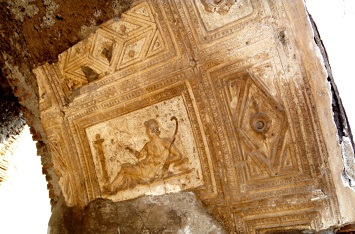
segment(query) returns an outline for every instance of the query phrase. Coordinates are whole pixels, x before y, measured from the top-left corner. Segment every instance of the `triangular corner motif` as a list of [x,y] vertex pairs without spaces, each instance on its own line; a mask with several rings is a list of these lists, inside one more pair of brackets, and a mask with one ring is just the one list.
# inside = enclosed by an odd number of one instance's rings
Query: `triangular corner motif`
[[164,50],[165,46],[164,42],[159,31],[160,30],[157,30],[151,42],[150,47],[147,53],[146,57],[148,57],[152,55],[156,54],[161,51]]
[[144,6],[140,8],[135,10],[134,12],[137,14],[149,17],[149,13],[146,7]]
[[138,23],[139,24],[132,23],[134,22],[129,22],[125,20],[121,20],[117,21],[114,21],[111,23],[103,26],[102,29],[111,33],[115,34],[116,36],[123,37],[127,37],[129,33],[133,32],[134,31],[141,30],[142,26],[145,26]]
[[268,87],[269,93],[274,97],[276,97],[276,93],[277,93],[274,81],[275,74],[274,69],[273,61],[267,61],[267,62],[260,65],[254,67],[250,69],[251,73],[254,74],[254,77],[258,77],[259,78],[259,82],[265,87]]
[[69,66],[73,63],[77,61],[82,59],[83,56],[86,56],[76,48],[74,47],[71,48],[69,48],[68,52],[67,50],[67,55],[65,56],[64,65],[65,63],[64,67],[68,67]]
[[292,154],[291,151],[289,147],[288,146],[285,150],[285,152],[283,154],[283,158],[281,164],[280,171],[287,171],[293,168],[294,166],[292,158]]
[[87,57],[90,54],[91,48],[93,45],[93,41],[94,41],[92,36],[90,36],[90,37],[80,42],[72,47],[67,51],[67,55],[65,60],[66,66],[71,66],[71,64],[76,63],[83,58]]
[[73,75],[72,73],[68,73],[64,74],[64,81],[66,86],[71,90],[83,85],[89,82],[87,80],[84,76],[78,76],[77,74]]
[[127,12],[127,15],[135,16],[136,17],[153,22],[154,22],[154,18],[151,10],[148,4],[149,3],[142,3],[134,7]]
[[[286,157],[284,158],[282,167],[284,168],[288,168],[293,167],[293,164],[292,159],[290,155],[290,152],[287,152],[286,155]],[[288,149],[287,151],[289,151]]]
[[286,144],[287,144],[283,150],[281,157],[280,168],[279,170],[280,174],[288,174],[297,171],[297,165],[295,144],[293,143],[289,143],[289,141],[287,141]]
[[256,163],[255,160],[249,157],[248,162],[248,176],[250,180],[252,180],[268,178],[269,176],[268,172],[262,167],[260,163]]

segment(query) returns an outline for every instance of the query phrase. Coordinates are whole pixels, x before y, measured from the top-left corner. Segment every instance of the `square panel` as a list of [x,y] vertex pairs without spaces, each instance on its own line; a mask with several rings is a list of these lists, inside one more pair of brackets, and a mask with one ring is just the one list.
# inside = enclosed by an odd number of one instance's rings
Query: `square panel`
[[[134,198],[146,194],[161,194],[195,188],[211,187],[210,162],[210,157],[206,150],[206,146],[202,139],[203,133],[200,126],[192,92],[187,81],[177,83],[168,89],[158,90],[152,88],[159,88],[159,84],[153,84],[142,89],[150,90],[154,93],[147,93],[141,97],[129,94],[117,97],[108,102],[97,103],[95,108],[85,114],[78,113],[68,118],[69,124],[73,133],[75,143],[79,149],[77,153],[81,164],[84,170],[85,182],[88,189],[88,197],[103,196],[118,201]],[[113,100],[126,100],[120,103]],[[137,89],[134,93],[141,93]]]
[[[199,187],[202,183],[202,175],[198,152],[184,100],[182,96],[177,96],[128,113],[86,128],[85,130],[98,177],[100,187],[105,195],[114,194],[113,199],[118,200],[124,200],[134,198],[146,194],[153,195],[179,191]],[[109,187],[105,189],[105,183],[110,182]]]

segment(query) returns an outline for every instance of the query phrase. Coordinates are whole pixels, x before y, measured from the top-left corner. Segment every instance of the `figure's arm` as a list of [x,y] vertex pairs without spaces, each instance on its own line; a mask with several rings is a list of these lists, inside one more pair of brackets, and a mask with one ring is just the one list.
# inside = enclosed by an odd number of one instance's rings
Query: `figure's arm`
[[164,147],[169,150],[169,156],[166,161],[165,164],[169,165],[170,164],[179,161],[183,158],[182,154],[178,148],[169,140],[168,139],[164,139]]
[[126,146],[125,149],[129,151],[129,152],[133,154],[138,158],[140,153],[138,153],[140,152],[128,146]]
[[143,150],[138,151],[128,146],[127,146],[124,148],[130,152],[130,153],[134,154],[137,159],[140,160],[145,158],[146,156],[147,148],[146,150],[147,146],[146,145],[141,149]]

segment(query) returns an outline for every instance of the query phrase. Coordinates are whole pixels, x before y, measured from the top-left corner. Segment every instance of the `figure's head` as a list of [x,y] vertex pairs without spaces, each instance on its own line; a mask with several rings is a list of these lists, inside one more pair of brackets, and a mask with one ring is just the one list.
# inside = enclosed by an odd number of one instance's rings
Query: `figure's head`
[[96,134],[95,137],[96,140],[99,140],[101,138],[100,135],[101,134]]
[[146,126],[147,133],[148,135],[153,134],[157,135],[158,137],[160,134],[159,125],[157,121],[155,119],[151,119],[149,120],[144,122],[145,128]]

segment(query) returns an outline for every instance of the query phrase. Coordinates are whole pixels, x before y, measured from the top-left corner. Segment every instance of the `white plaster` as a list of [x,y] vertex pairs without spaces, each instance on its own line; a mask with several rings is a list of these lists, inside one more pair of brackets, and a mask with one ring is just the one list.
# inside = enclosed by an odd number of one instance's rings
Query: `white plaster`
[[342,180],[345,186],[349,187],[355,190],[355,164],[354,151],[349,138],[347,137],[343,137],[341,145],[342,155],[343,160],[344,170],[341,176],[342,176]]

